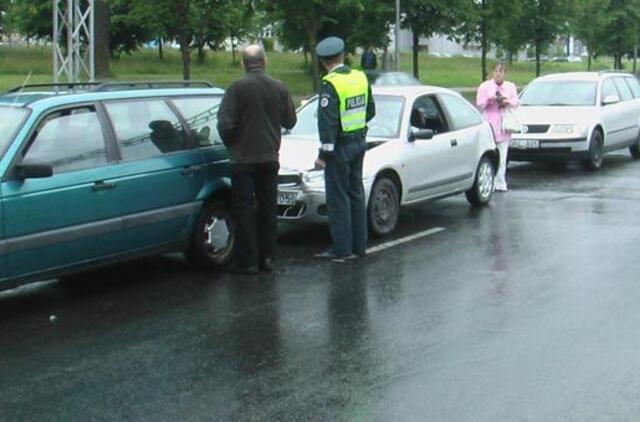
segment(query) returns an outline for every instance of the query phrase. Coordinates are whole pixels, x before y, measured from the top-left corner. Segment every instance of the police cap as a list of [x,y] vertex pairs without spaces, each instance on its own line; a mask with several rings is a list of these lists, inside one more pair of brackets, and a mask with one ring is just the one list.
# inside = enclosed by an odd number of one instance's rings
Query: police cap
[[323,58],[328,58],[340,55],[344,50],[345,44],[343,40],[339,37],[331,36],[333,37],[328,37],[319,42],[316,48],[316,53],[318,57]]

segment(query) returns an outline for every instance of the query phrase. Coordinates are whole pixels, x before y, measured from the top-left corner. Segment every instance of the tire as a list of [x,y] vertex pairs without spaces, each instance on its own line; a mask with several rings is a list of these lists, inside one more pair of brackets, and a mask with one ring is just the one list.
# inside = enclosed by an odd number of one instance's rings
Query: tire
[[603,158],[603,137],[602,133],[598,130],[594,130],[594,132],[592,133],[589,145],[588,157],[583,163],[586,170],[592,171],[596,171],[602,166]]
[[639,133],[635,144],[629,146],[629,150],[632,157],[632,158],[636,159],[640,158],[640,133]]
[[477,167],[475,179],[472,187],[465,192],[466,199],[473,205],[478,206],[486,205],[490,200],[492,196],[494,187],[494,181],[496,170],[493,163],[488,155],[484,155],[480,160]]
[[197,219],[193,232],[191,242],[184,254],[190,262],[197,267],[203,269],[207,269],[221,267],[229,263],[233,255],[235,243],[235,228],[229,210],[229,204],[225,201],[215,200],[205,204],[202,209]]
[[386,235],[390,233],[395,229],[398,220],[400,207],[398,189],[395,183],[389,178],[384,176],[375,181],[370,196],[368,210],[368,218],[370,231],[372,235],[378,237]]

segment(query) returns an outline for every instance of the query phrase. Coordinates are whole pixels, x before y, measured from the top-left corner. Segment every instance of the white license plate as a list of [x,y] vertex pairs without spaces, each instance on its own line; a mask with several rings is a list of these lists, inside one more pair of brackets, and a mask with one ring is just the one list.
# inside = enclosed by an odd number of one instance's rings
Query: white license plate
[[296,193],[284,192],[278,192],[278,196],[277,201],[278,205],[294,205],[296,201]]
[[535,149],[539,148],[539,140],[523,139],[511,139],[510,142],[510,146],[511,148],[522,149]]

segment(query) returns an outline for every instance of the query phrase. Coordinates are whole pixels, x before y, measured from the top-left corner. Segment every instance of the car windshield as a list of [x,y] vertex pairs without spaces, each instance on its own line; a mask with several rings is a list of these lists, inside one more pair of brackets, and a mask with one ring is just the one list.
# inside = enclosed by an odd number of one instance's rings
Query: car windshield
[[595,81],[568,81],[545,81],[533,82],[523,93],[521,99],[521,105],[526,106],[594,106],[596,103],[596,93],[597,87]]
[[8,107],[0,106],[0,150],[4,150],[7,145],[11,142],[22,125],[28,114],[28,110],[23,108]]
[[[367,136],[375,138],[394,138],[399,136],[401,118],[404,102],[404,98],[399,96],[381,95],[374,95],[376,110],[376,114],[374,118],[367,123],[368,129]],[[295,127],[286,134],[306,137],[310,140],[317,141],[317,96],[299,109],[297,115],[297,123]]]

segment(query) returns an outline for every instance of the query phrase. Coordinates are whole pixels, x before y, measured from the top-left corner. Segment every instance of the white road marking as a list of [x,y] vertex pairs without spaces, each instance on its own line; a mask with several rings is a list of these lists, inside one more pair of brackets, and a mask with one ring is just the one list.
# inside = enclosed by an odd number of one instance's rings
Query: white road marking
[[365,251],[368,255],[388,249],[409,242],[441,232],[446,229],[442,227],[437,227],[431,229],[408,236],[391,241],[375,246],[369,248]]

